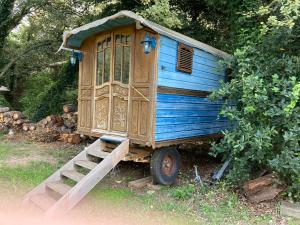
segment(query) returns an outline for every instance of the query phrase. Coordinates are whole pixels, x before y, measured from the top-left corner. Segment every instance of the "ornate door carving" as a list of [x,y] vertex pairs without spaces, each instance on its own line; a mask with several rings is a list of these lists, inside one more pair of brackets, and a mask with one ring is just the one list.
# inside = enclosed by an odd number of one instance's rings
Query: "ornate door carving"
[[97,41],[96,50],[97,48],[96,61],[96,68],[95,91],[94,114],[94,122],[93,126],[95,130],[108,131],[109,129],[109,120],[110,100],[111,68],[112,43],[112,39],[111,34],[100,37]]
[[104,131],[115,133],[127,133],[128,119],[128,112],[129,80],[131,56],[131,36],[132,32],[126,31],[118,31],[98,38],[97,45],[97,54],[96,61],[97,69],[95,83],[94,128],[95,130]]
[[116,32],[114,35],[114,68],[112,89],[112,111],[111,130],[114,132],[120,132],[127,133],[128,107],[128,103],[129,89],[128,87],[129,83],[131,59],[131,32],[127,31],[122,32]]

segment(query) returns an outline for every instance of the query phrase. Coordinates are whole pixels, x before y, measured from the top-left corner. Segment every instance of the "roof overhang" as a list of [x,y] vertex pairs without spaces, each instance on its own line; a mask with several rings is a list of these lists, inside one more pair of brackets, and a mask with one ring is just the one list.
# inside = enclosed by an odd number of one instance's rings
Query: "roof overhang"
[[158,33],[169,37],[180,42],[190,46],[196,48],[203,50],[217,56],[225,59],[227,58],[231,58],[233,57],[229,54],[213,47],[203,43],[184,35],[174,31],[155,23],[145,19],[130,11],[121,11],[116,14],[93,22],[82,26],[68,32],[65,32],[63,36],[63,42],[60,49],[67,48],[75,49],[79,49],[84,40],[92,35],[117,27],[129,25],[138,23],[153,30]]

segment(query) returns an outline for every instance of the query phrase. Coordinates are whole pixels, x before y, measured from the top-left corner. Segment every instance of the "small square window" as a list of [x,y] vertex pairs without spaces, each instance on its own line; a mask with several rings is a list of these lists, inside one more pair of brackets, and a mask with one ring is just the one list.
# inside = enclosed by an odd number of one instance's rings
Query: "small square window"
[[187,46],[183,44],[179,44],[178,49],[178,55],[177,66],[177,70],[188,73],[192,74],[193,59],[193,55],[194,51],[193,48]]

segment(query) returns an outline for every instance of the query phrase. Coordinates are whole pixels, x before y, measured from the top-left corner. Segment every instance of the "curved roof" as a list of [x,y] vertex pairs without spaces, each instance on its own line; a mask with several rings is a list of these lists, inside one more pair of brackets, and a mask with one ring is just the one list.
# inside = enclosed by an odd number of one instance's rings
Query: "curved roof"
[[196,48],[200,49],[222,58],[231,58],[231,56],[227,53],[208,45],[184,35],[174,31],[155,23],[145,19],[130,11],[121,11],[118,13],[113,15],[93,22],[82,26],[68,32],[65,32],[63,36],[63,41],[61,49],[66,48],[79,49],[83,41],[88,37],[94,34],[116,27],[127,25],[134,24],[138,22],[142,25],[150,28],[159,34],[167,36],[173,39],[190,46]]

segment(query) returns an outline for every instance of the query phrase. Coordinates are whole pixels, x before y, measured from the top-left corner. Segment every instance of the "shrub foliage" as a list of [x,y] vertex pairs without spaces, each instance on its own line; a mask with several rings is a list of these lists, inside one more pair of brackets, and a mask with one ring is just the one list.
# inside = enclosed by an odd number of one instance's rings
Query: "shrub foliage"
[[289,186],[288,193],[291,198],[300,199],[300,111],[299,96],[300,74],[300,47],[299,43],[300,27],[300,2],[289,0],[275,1],[263,6],[258,4],[249,11],[243,13],[238,22],[243,28],[239,34],[240,47],[235,50],[234,56],[235,60],[231,64],[234,69],[233,80],[229,83],[225,83],[220,90],[213,94],[212,98],[224,98],[227,104],[223,108],[222,114],[235,121],[236,129],[225,132],[225,137],[219,144],[215,144],[213,148],[215,155],[222,154],[231,159],[232,169],[228,177],[234,184],[242,184],[243,181],[256,176],[264,169],[276,171],[280,176],[282,182]]

